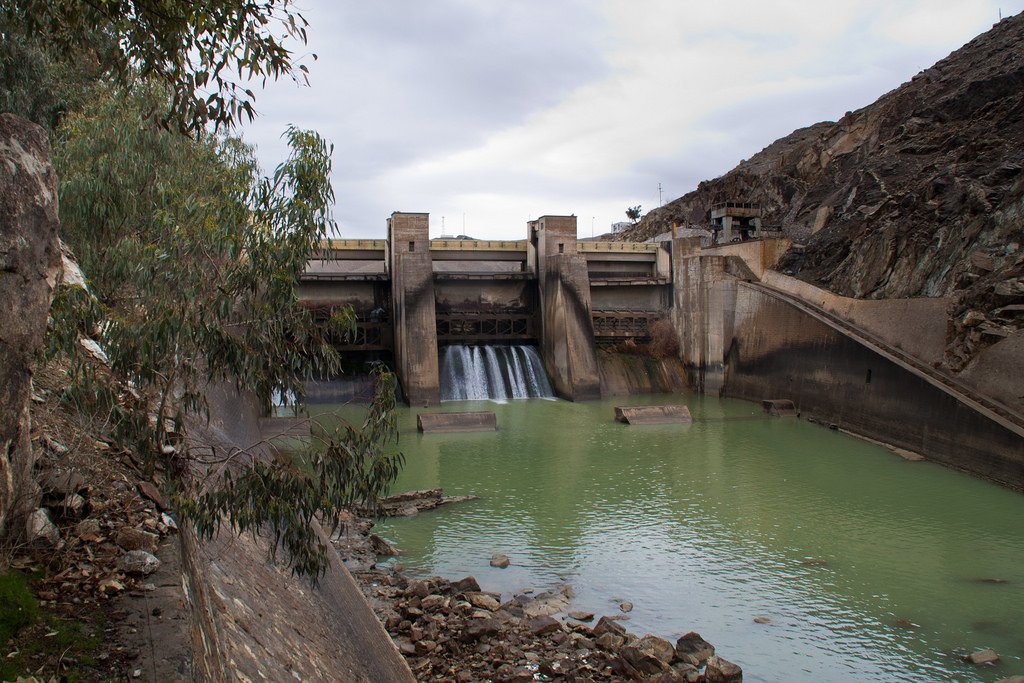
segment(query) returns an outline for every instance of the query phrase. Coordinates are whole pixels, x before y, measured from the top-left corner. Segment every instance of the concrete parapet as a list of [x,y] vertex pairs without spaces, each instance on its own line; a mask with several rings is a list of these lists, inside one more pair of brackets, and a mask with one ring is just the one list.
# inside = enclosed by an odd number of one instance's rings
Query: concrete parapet
[[762,405],[765,413],[775,417],[799,417],[799,414],[792,400],[786,399],[767,399],[762,401]]
[[432,413],[418,413],[417,418],[417,424],[419,432],[430,433],[487,432],[496,430],[496,417],[493,412],[485,411],[478,411],[474,412]]
[[634,425],[673,424],[678,423],[691,423],[692,419],[689,409],[686,405],[673,404],[669,405],[641,406],[615,406],[615,417],[616,421]]
[[743,242],[726,244],[702,249],[703,255],[734,256],[741,258],[758,278],[762,278],[767,271],[777,263],[779,259],[791,246],[791,241],[787,238],[754,240]]
[[796,296],[871,333],[891,345],[901,349],[927,363],[941,362],[945,348],[948,320],[948,311],[951,301],[948,297],[868,300],[843,297],[803,281],[769,270],[762,274],[761,281],[768,286]]

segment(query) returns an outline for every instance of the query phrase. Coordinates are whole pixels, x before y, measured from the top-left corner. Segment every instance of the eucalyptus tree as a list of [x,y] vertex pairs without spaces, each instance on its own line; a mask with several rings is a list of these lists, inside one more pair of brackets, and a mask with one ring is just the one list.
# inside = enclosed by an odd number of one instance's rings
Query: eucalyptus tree
[[255,95],[247,83],[283,77],[305,80],[308,68],[296,60],[291,44],[305,45],[307,22],[291,0],[17,0],[0,0],[0,35],[6,43],[11,36],[21,37],[52,59],[91,65],[107,78],[128,87],[141,83],[158,85],[170,94],[170,106],[161,110],[161,123],[193,134],[211,124],[217,129],[253,119]]
[[[351,332],[355,321],[347,308],[326,321],[315,321],[297,297],[298,278],[320,242],[333,230],[330,146],[315,133],[291,128],[286,133],[292,152],[270,177],[261,177],[250,148],[237,139],[199,131],[189,138],[162,127],[143,113],[169,103],[158,88],[136,87],[129,92],[114,86],[97,88],[95,100],[66,118],[58,133],[54,156],[60,179],[62,231],[79,259],[90,288],[61,288],[53,306],[50,353],[70,360],[73,377],[68,396],[110,425],[112,440],[148,460],[161,459],[179,476],[202,460],[203,453],[178,439],[188,416],[205,414],[204,389],[211,380],[230,380],[268,403],[274,393],[303,401],[303,379],[339,372],[340,359],[330,340]],[[309,528],[315,514],[335,526],[341,510],[353,501],[374,501],[396,477],[403,457],[394,450],[394,377],[381,371],[376,398],[361,429],[344,425],[305,455],[302,462],[250,460],[222,470],[222,481],[197,492],[179,486],[177,501],[201,533],[210,535],[223,520],[236,528],[256,531],[268,523],[298,572],[317,577],[325,568],[326,551]],[[80,351],[83,338],[94,338],[106,352],[107,362],[99,366]]]

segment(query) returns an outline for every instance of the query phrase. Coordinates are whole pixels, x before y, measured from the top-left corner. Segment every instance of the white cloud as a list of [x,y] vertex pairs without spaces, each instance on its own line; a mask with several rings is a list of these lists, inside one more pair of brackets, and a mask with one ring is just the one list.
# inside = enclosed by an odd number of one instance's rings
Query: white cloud
[[[666,202],[693,189],[700,180],[718,175],[790,131],[866,105],[989,27],[998,17],[998,6],[989,0],[863,0],[859,2],[736,0],[725,5],[687,0],[521,0],[506,3],[454,0],[343,3],[309,0],[310,50],[321,56],[311,67],[311,89],[278,83],[257,96],[262,118],[245,130],[246,138],[257,143],[268,168],[286,152],[277,137],[288,122],[316,129],[335,143],[334,174],[338,218],[345,235],[382,237],[386,218],[394,210],[430,212],[438,235],[441,215],[477,236],[520,239],[527,219],[544,214],[579,214],[581,235],[606,230],[631,205],[657,206],[660,181]],[[1004,15],[1021,10],[1024,0],[1013,0],[1015,7],[1002,6]]]

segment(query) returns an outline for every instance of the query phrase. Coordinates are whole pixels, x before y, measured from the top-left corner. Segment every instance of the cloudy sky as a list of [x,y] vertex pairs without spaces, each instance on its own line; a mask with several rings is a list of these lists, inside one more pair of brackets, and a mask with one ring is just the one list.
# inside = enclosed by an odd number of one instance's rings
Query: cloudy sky
[[794,129],[843,115],[868,104],[1009,15],[1024,11],[1024,0],[396,0],[299,0],[297,6],[309,23],[307,45],[296,50],[309,69],[309,87],[282,80],[257,91],[258,120],[243,129],[244,138],[257,146],[263,170],[269,171],[287,155],[280,136],[288,124],[316,130],[333,144],[335,215],[342,237],[384,238],[387,218],[394,211],[430,213],[432,237],[462,234],[491,239],[524,239],[527,221],[541,215],[577,215],[580,238],[608,231],[613,222],[625,220],[625,208],[641,204],[644,212],[693,190],[701,180],[716,177]]

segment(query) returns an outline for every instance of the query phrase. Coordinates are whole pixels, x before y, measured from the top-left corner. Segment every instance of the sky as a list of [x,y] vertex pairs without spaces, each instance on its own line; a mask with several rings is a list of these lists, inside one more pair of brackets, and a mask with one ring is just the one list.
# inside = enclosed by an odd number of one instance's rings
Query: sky
[[466,235],[481,239],[525,239],[527,221],[546,215],[577,215],[580,238],[607,233],[629,207],[641,205],[644,213],[693,190],[700,181],[717,177],[791,131],[864,107],[1005,18],[1024,10],[1022,0],[430,0],[299,0],[293,5],[308,21],[307,44],[292,43],[296,61],[307,66],[309,86],[284,79],[255,88],[257,119],[241,129],[267,174],[288,155],[281,135],[289,125],[316,130],[333,145],[334,216],[341,237],[384,238],[387,218],[395,211],[430,213],[430,237]]

